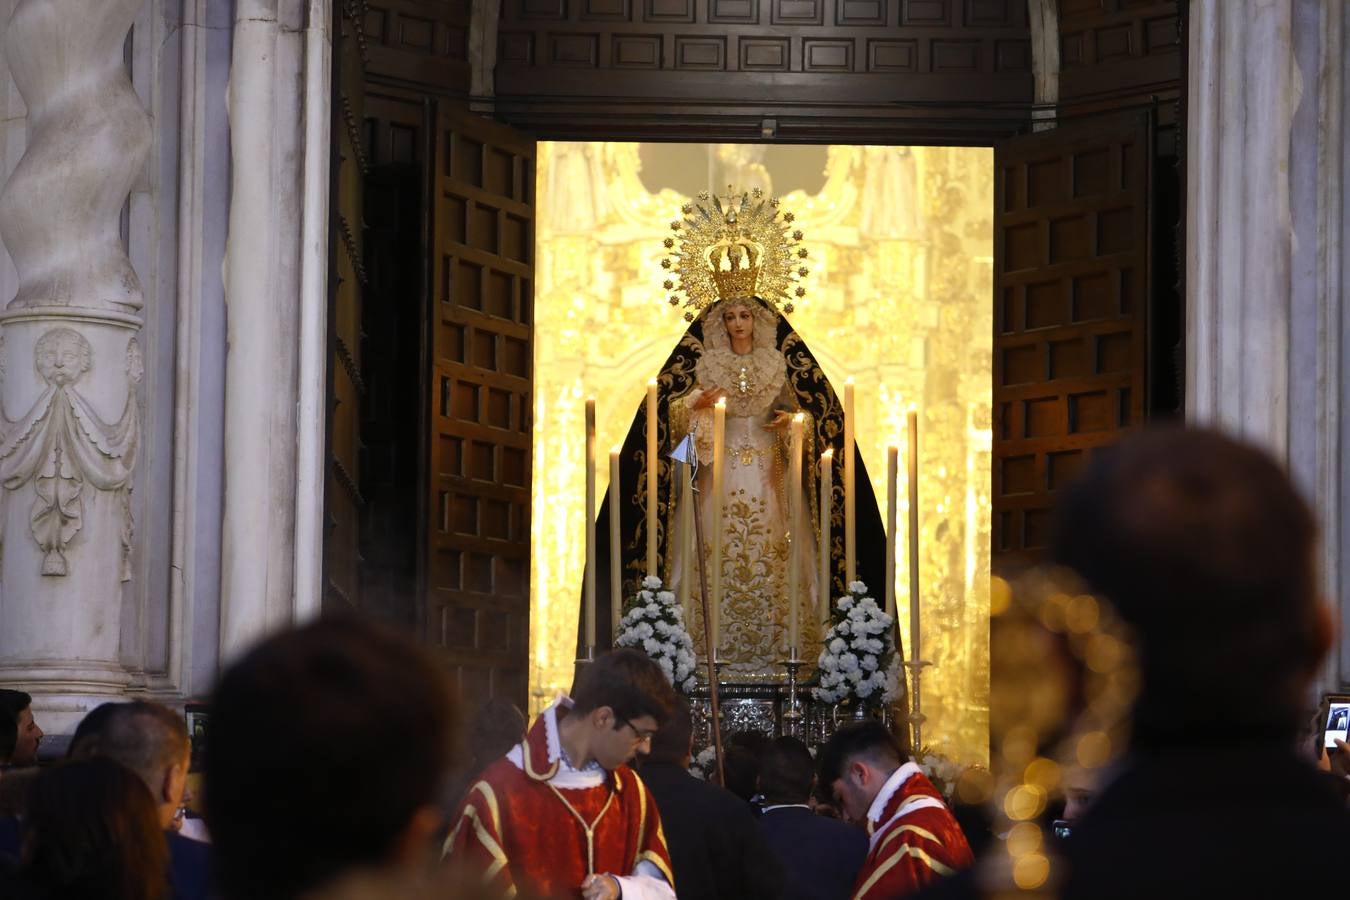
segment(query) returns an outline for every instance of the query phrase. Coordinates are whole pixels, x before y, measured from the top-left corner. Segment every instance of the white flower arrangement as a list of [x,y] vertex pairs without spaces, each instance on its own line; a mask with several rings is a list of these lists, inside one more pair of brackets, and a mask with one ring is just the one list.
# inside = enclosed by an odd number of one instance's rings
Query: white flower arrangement
[[923,747],[914,756],[914,761],[920,770],[938,789],[947,801],[951,802],[958,779],[968,768],[945,756],[932,750],[928,747]]
[[898,684],[899,660],[894,648],[892,629],[894,618],[883,611],[868,593],[865,583],[854,581],[848,585],[849,593],[836,601],[831,614],[831,625],[824,637],[818,663],[819,686],[812,690],[816,699],[828,703],[852,702],[869,707],[887,706],[895,698]]
[[712,781],[716,765],[716,748],[710,745],[693,756],[689,769],[690,774],[701,780]]
[[664,589],[660,577],[649,575],[644,580],[641,589],[629,600],[619,625],[615,646],[641,649],[657,663],[675,688],[686,695],[691,694],[697,685],[694,675],[696,664],[692,640],[683,624],[683,613],[673,593]]

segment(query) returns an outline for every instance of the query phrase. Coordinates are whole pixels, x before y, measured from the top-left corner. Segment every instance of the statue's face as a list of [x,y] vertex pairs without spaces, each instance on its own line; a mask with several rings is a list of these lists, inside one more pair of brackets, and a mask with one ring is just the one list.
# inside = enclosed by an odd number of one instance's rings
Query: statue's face
[[734,304],[724,309],[722,316],[723,323],[733,344],[743,345],[748,342],[753,340],[754,324],[754,314],[749,307],[739,304]]
[[49,383],[60,387],[76,382],[88,367],[88,348],[83,338],[76,333],[67,329],[59,329],[43,336],[36,348],[36,364],[39,374]]

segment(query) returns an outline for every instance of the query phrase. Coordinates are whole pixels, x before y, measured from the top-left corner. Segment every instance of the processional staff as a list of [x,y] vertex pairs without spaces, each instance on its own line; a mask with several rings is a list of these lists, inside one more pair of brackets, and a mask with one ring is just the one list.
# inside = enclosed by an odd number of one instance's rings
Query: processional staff
[[[710,700],[710,710],[713,744],[715,749],[716,767],[719,783],[725,785],[723,755],[720,724],[720,707],[715,659],[716,647],[711,617],[712,607],[710,603],[706,560],[704,552],[697,552],[696,556],[698,561],[701,609],[703,618],[704,641]],[[696,480],[698,460],[694,439],[697,429],[696,425],[667,456],[672,460],[683,464],[683,469],[687,474],[691,494],[700,493]],[[702,516],[694,515],[695,546],[701,548],[705,546],[704,541]]]

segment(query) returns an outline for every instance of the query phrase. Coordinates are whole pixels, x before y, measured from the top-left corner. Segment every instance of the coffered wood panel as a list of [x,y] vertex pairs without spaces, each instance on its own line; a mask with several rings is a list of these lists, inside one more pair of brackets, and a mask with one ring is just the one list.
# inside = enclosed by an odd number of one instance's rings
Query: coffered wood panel
[[1176,96],[1182,76],[1178,0],[1058,0],[1060,45],[1060,102],[1072,106],[1095,100],[1139,101],[1157,95]]
[[1133,113],[1087,126],[1065,127],[1007,141],[996,151],[993,505],[993,553],[999,566],[1035,560],[1048,544],[1053,501],[1095,448],[1108,444],[1144,418],[1149,269],[1150,118]]
[[360,39],[368,59],[368,70],[372,76],[387,82],[432,87],[439,93],[467,93],[470,85],[468,46],[471,6],[470,0],[343,0],[344,3],[360,7]]
[[500,23],[495,105],[498,116],[541,137],[611,139],[627,136],[682,138],[694,122],[713,139],[862,140],[888,132],[894,138],[970,143],[1008,134],[1024,121],[1031,100],[1030,41],[1025,0],[504,0]]
[[462,696],[470,702],[501,695],[525,708],[528,664],[534,186],[534,140],[513,130],[442,104],[437,120],[436,153],[432,175],[432,286],[429,504],[427,564],[427,636],[447,651]]

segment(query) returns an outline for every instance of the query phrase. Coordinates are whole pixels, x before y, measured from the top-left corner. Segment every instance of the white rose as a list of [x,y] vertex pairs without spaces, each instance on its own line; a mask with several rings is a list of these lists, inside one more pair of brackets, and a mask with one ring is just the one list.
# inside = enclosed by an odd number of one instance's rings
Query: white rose
[[855,594],[861,594],[866,593],[867,589],[866,584],[860,581],[853,581],[848,584],[848,592]]
[[859,667],[859,661],[857,656],[850,652],[842,654],[839,658],[839,667],[842,671],[847,672],[856,671]]
[[854,601],[850,596],[840,597],[837,603],[838,608],[846,611],[850,609],[854,606]]
[[856,685],[862,680],[862,671],[855,669],[846,673],[846,679]]
[[848,620],[839,622],[836,628],[837,633],[842,634],[849,634],[851,630],[851,626]]
[[830,651],[834,654],[838,654],[842,652],[846,649],[846,645],[843,639],[836,637],[829,644]]
[[643,587],[652,590],[658,589],[662,586],[662,582],[660,578],[652,575],[647,575],[643,581]]
[[659,645],[657,641],[650,637],[643,640],[643,646],[646,652],[650,655],[654,655],[657,653]]
[[872,684],[869,682],[864,680],[856,686],[856,692],[859,697],[865,698],[871,695],[874,689]]
[[876,670],[878,666],[878,663],[875,657],[870,655],[865,657],[861,661],[861,665],[863,669],[872,672]]
[[657,593],[657,599],[664,604],[671,604],[675,602],[676,598],[674,593],[666,590],[662,590]]

